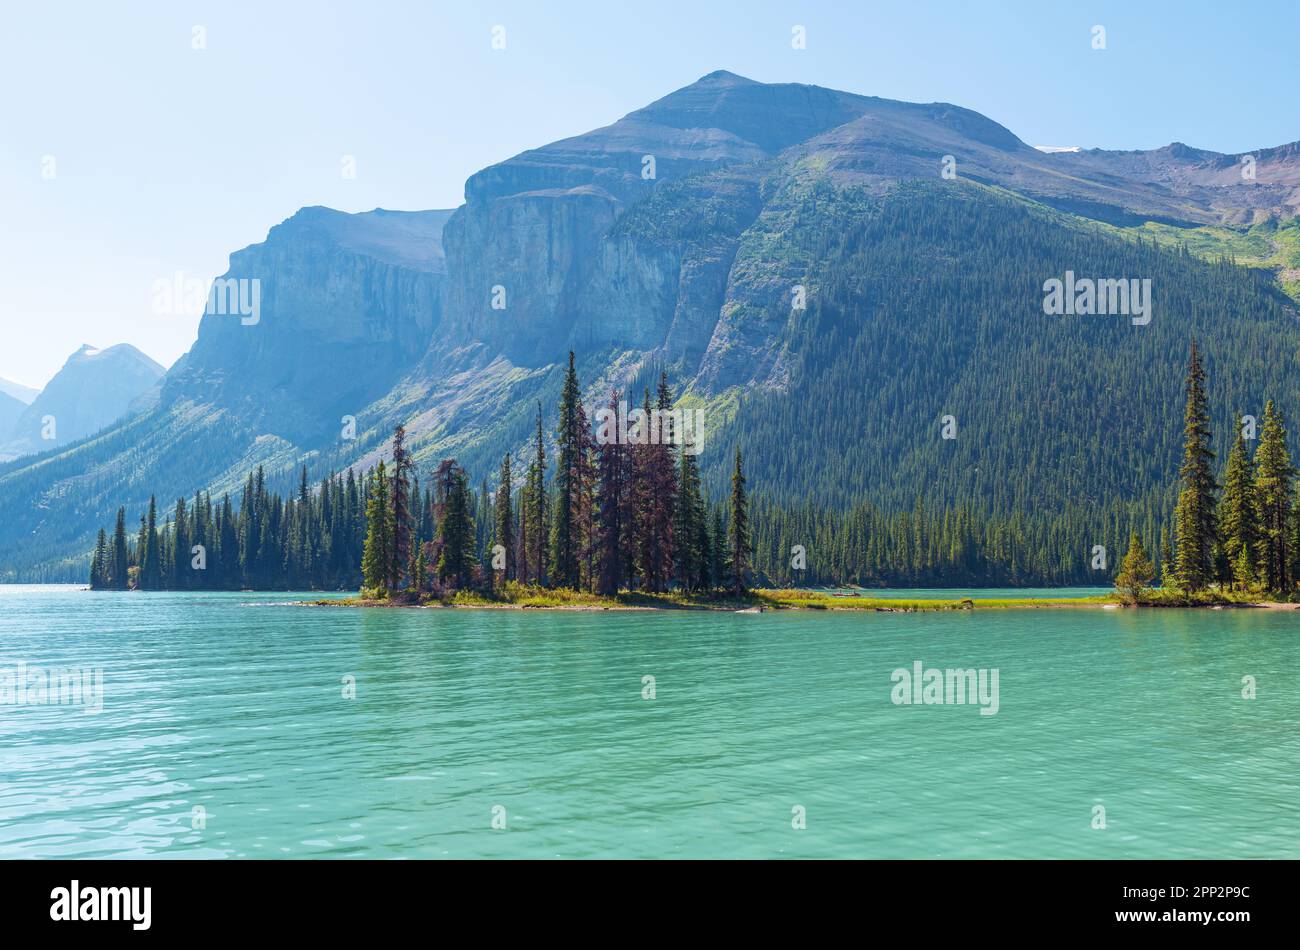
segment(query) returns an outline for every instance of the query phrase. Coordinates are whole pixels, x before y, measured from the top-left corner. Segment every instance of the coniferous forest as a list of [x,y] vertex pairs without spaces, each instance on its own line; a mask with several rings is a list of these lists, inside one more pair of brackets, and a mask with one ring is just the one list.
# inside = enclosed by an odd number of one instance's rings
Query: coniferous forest
[[[468,474],[455,459],[442,460],[421,484],[400,426],[393,435],[390,461],[381,461],[364,475],[331,473],[313,487],[303,467],[296,492],[288,497],[268,491],[263,470],[249,474],[237,508],[228,495],[215,502],[206,494],[180,500],[162,521],[155,500],[130,531],[122,508],[111,531],[101,528],[91,564],[91,588],[108,590],[361,589],[371,596],[482,590],[509,583],[599,592],[745,590],[753,579],[747,493],[741,452],[735,453],[732,491],[725,508],[704,499],[695,454],[673,443],[672,392],[663,376],[654,395],[645,390],[641,421],[626,441],[600,440],[586,415],[572,355],[560,402],[552,475],[544,419],[539,405],[533,451],[524,468],[506,455],[494,484],[473,488]],[[610,396],[611,409],[617,411],[621,394]]]
[[[540,404],[530,452],[522,459],[504,456],[499,471],[476,487],[456,459],[445,459],[421,479],[398,426],[388,460],[363,473],[330,473],[314,486],[302,468],[296,492],[286,496],[268,490],[264,471],[250,472],[238,502],[199,493],[162,516],[154,500],[133,525],[121,508],[111,529],[100,529],[89,578],[94,589],[270,589],[362,590],[373,596],[494,589],[506,583],[597,592],[742,591],[750,586],[979,584],[991,586],[1079,581],[1087,538],[1022,516],[981,518],[962,506],[885,513],[865,501],[843,511],[780,505],[760,496],[751,500],[739,448],[726,500],[705,497],[696,454],[672,433],[674,396],[665,377],[643,393],[640,421],[625,441],[601,437],[586,412],[571,354],[551,441]],[[1300,510],[1294,503],[1296,477],[1281,415],[1269,400],[1262,419],[1241,424],[1221,472],[1217,471],[1203,362],[1194,344],[1187,375],[1183,454],[1172,536],[1152,537],[1157,517],[1113,525],[1130,542],[1122,563],[1092,562],[1087,582],[1116,585],[1136,596],[1159,579],[1164,588],[1192,594],[1212,589],[1290,596],[1300,575]],[[617,415],[621,394],[612,392],[606,418]]]

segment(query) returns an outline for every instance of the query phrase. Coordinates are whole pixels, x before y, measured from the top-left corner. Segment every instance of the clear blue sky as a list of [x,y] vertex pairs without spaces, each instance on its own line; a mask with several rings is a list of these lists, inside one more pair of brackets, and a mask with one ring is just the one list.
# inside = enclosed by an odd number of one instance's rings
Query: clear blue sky
[[[797,81],[904,100],[953,102],[983,112],[1034,145],[1134,148],[1181,142],[1231,153],[1300,140],[1299,5],[1292,0],[1240,4],[1183,2],[737,2],[366,2],[98,2],[7,4],[0,28],[0,376],[41,386],[79,344],[131,343],[168,365],[192,343],[198,318],[152,313],[152,283],[176,272],[208,279],[226,270],[228,252],[264,239],[267,230],[305,204],[352,210],[456,207],[468,174],[519,151],[605,124],[719,67],[762,81]],[[791,26],[807,28],[807,49],[791,49]],[[1106,26],[1107,50],[1091,49],[1091,28]],[[494,24],[505,25],[507,49],[491,50]],[[340,175],[344,155],[356,156],[356,179]],[[206,27],[206,50],[191,48],[195,25]],[[43,157],[54,156],[56,178],[41,178]]]

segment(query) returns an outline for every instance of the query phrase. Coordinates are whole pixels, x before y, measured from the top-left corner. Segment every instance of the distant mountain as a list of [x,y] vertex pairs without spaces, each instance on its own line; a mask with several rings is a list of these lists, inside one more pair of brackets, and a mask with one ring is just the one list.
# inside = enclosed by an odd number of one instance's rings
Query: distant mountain
[[74,441],[105,427],[123,416],[134,401],[151,388],[163,375],[165,369],[134,347],[126,343],[104,349],[84,345],[77,350],[29,406],[25,408],[9,431],[10,438],[0,449],[0,456],[11,458],[20,455],[45,451]]
[[[471,176],[459,210],[352,214],[310,207],[271,229],[266,241],[232,254],[227,278],[259,280],[260,318],[250,326],[234,315],[205,315],[195,345],[158,384],[141,389],[132,416],[58,452],[0,467],[0,575],[36,578],[73,570],[119,504],[135,516],[153,492],[168,503],[199,488],[236,492],[252,466],[286,487],[304,461],[313,474],[375,463],[399,421],[422,467],[454,454],[480,479],[527,444],[539,400],[550,418],[570,348],[593,403],[617,386],[633,399],[664,370],[685,403],[707,411],[708,442],[700,463],[715,497],[723,491],[732,447],[745,448],[753,486],[771,500],[840,507],[863,498],[894,510],[920,503],[1025,513],[1024,531],[1059,538],[1063,549],[1123,531],[1133,510],[1150,523],[1165,511],[1178,434],[1166,426],[1193,336],[1206,351],[1220,436],[1236,413],[1259,412],[1267,395],[1291,412],[1300,388],[1300,320],[1277,282],[1300,265],[1291,259],[1300,165],[1295,145],[1254,152],[1254,179],[1241,177],[1239,158],[1173,146],[1148,152],[1042,152],[987,117],[955,105],[902,103],[811,86],[761,83],[718,71],[603,128],[523,153]],[[1142,328],[1121,317],[1045,317],[1042,283],[1069,270],[1098,277],[1152,277],[1156,316]],[[1242,248],[1269,262],[1257,270],[1212,261]],[[962,433],[954,443],[937,440],[939,414],[955,413]]]
[[29,405],[41,391],[0,377],[0,394],[9,396],[17,400],[24,405]]
[[5,392],[0,391],[0,438],[3,438],[3,434],[11,432],[18,420],[26,409],[26,404]]

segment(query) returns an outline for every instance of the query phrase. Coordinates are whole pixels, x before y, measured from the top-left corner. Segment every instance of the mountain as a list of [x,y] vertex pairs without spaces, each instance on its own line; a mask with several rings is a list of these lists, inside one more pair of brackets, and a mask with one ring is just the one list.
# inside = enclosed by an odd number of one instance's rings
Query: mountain
[[25,403],[5,392],[0,391],[0,433],[7,433],[11,431],[27,407]]
[[237,315],[204,314],[194,347],[164,381],[160,398],[164,408],[185,404],[206,405],[233,416],[262,435],[275,436],[297,445],[314,446],[328,441],[339,432],[341,415],[357,413],[384,394],[423,357],[438,326],[445,269],[440,235],[451,211],[399,212],[380,210],[353,215],[313,206],[271,229],[266,241],[233,253],[225,278],[259,282],[261,318],[250,324]]
[[45,451],[77,440],[108,425],[123,416],[135,401],[150,389],[164,375],[165,369],[137,349],[126,343],[104,349],[84,345],[71,355],[62,368],[17,419],[9,430],[10,440],[0,448],[0,458],[11,458],[25,454]]
[[[1060,548],[1066,565],[1086,539],[1119,534],[1135,516],[1159,529],[1175,465],[1183,367],[1193,337],[1206,353],[1220,442],[1237,414],[1260,411],[1267,395],[1292,413],[1300,380],[1295,302],[1283,292],[1291,253],[1300,159],[1294,145],[1255,152],[1255,179],[1227,174],[1240,160],[1176,146],[1152,152],[1041,152],[989,118],[953,105],[904,103],[803,85],[766,84],[718,71],[603,128],[526,152],[470,176],[459,210],[350,214],[310,207],[270,230],[266,241],[232,254],[227,278],[259,281],[261,314],[251,325],[235,315],[205,315],[195,344],[133,416],[62,451],[0,467],[0,574],[36,578],[78,572],[95,531],[123,504],[134,518],[153,492],[168,504],[200,488],[234,492],[258,464],[283,488],[303,462],[313,475],[378,460],[395,423],[403,423],[420,466],[456,455],[477,480],[494,472],[503,453],[526,446],[539,401],[550,419],[570,348],[592,403],[616,386],[633,400],[664,371],[685,405],[706,412],[705,481],[716,498],[723,492],[732,448],[745,448],[753,486],[770,503],[841,508],[865,500],[897,512],[922,503],[1023,517],[1023,532]],[[1125,317],[1048,317],[1043,311],[1043,282],[1066,274],[1152,280],[1153,321],[1137,327]],[[1256,268],[1216,261],[1241,243],[1259,251]],[[940,440],[938,419],[956,416],[959,438]]]
[[30,405],[39,393],[38,390],[0,377],[0,394],[8,396],[18,401],[24,405]]

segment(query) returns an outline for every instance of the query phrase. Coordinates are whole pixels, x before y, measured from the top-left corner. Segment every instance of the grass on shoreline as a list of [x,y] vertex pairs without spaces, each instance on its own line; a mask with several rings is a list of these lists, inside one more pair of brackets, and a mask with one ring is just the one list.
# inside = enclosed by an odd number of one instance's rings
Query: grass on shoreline
[[394,598],[383,598],[370,591],[351,598],[315,602],[327,606],[510,608],[519,609],[624,610],[667,609],[690,610],[776,610],[793,609],[816,610],[865,610],[899,612],[1052,607],[1092,607],[1117,602],[1113,595],[1066,598],[1043,597],[960,599],[909,599],[865,596],[856,590],[853,594],[835,595],[818,591],[793,589],[758,589],[745,594],[668,592],[659,594],[625,591],[613,597],[568,589],[549,589],[511,583],[503,589],[490,593],[460,591],[449,597],[400,595]]
[[[835,593],[802,589],[754,589],[742,595],[720,592],[705,593],[669,592],[659,594],[624,591],[613,597],[568,589],[552,589],[512,583],[492,592],[460,591],[448,597],[402,594],[389,599],[369,590],[352,597],[312,602],[321,606],[404,608],[429,607],[451,607],[493,609],[631,610],[846,610],[898,612],[1011,609],[1132,607],[1117,592],[1081,597],[1026,596],[1020,597],[934,599],[871,597],[858,588]],[[1300,603],[1280,602],[1261,592],[1205,591],[1190,595],[1176,589],[1144,590],[1138,606],[1144,608],[1211,608],[1224,607],[1300,609]]]

